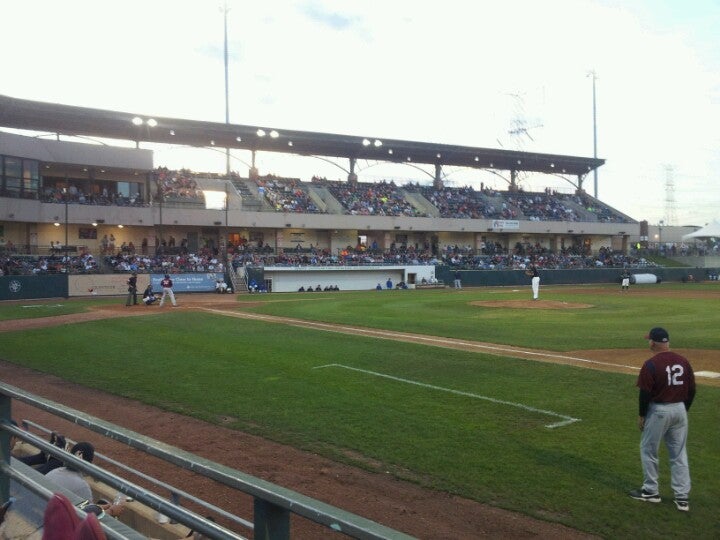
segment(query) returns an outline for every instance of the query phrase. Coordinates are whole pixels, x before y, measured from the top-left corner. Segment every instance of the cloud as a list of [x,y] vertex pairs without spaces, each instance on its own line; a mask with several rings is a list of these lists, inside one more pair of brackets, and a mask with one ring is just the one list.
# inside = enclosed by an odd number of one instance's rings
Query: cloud
[[358,22],[358,17],[354,17],[341,14],[337,12],[330,11],[316,2],[305,2],[300,7],[300,12],[310,19],[334,30],[341,31],[349,29]]

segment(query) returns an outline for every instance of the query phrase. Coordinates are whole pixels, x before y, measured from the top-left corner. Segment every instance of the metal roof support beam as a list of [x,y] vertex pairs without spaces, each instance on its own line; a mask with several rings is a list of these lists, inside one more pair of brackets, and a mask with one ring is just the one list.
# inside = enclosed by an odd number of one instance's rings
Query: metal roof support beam
[[251,152],[251,167],[249,171],[249,177],[254,180],[258,178],[259,174],[258,170],[256,166],[256,150],[253,149]]
[[510,184],[508,190],[511,192],[516,192],[518,191],[517,178],[517,170],[513,169],[509,172],[511,173],[511,177]]
[[433,185],[435,189],[442,189],[443,187],[442,172],[442,168],[441,164],[436,162],[435,165],[435,173]]
[[356,173],[355,174],[355,169],[357,161],[357,158],[353,157],[349,157],[349,165],[350,165],[348,177],[348,182],[355,183],[357,183],[358,179],[358,177]]

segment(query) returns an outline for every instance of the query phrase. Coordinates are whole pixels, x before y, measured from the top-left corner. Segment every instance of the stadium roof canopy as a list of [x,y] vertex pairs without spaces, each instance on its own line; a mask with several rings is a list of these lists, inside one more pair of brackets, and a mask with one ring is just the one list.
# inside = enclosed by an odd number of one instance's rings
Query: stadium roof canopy
[[0,127],[49,132],[72,136],[86,136],[198,147],[212,147],[274,152],[289,154],[421,164],[515,171],[522,171],[583,177],[606,162],[602,159],[493,149],[370,137],[290,130],[269,126],[252,126],[160,117],[19,99],[0,95]]

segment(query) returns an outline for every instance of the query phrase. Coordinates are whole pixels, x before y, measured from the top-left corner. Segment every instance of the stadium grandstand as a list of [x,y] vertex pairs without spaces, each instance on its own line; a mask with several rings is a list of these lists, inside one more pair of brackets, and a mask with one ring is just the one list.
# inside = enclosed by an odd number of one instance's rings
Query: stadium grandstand
[[[4,274],[155,272],[209,271],[253,267],[368,265],[450,265],[469,269],[522,268],[530,262],[551,269],[626,265],[633,261],[628,240],[639,235],[639,223],[586,193],[582,185],[585,177],[605,162],[600,159],[331,134],[145,116],[130,113],[45,103],[0,96],[0,244]],[[244,173],[229,170],[224,174],[169,169],[154,162],[153,151],[140,147],[142,142],[192,147],[251,151],[253,165]],[[258,170],[254,159],[261,151],[342,160],[347,162],[347,177],[341,179],[282,177]],[[427,185],[390,178],[374,182],[361,181],[355,171],[359,159],[435,167],[434,179]],[[459,167],[489,171],[506,179],[507,190],[445,186],[442,168]],[[525,191],[517,178],[527,173],[561,176],[572,190],[562,193],[548,188],[538,192]],[[353,280],[344,280],[342,288],[355,288]],[[293,283],[272,290],[296,290]],[[111,143],[88,142],[98,138]]]

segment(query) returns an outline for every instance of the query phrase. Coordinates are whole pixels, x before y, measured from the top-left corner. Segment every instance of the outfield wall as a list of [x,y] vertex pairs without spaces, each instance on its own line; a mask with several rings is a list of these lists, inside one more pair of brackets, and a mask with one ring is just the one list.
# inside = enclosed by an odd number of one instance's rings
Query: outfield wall
[[[354,267],[272,267],[252,269],[259,279],[261,275],[272,284],[272,292],[296,292],[299,287],[337,285],[343,290],[371,290],[379,283],[384,287],[387,278],[391,278],[394,285],[403,280],[412,288],[424,278],[429,281],[432,275],[452,287],[455,270],[445,266],[358,266]],[[126,296],[128,274],[90,274],[83,275],[0,276],[0,301],[42,298],[97,296]],[[545,285],[568,284],[619,283],[621,269],[540,270],[541,283]],[[462,284],[467,287],[490,286],[518,286],[529,285],[530,280],[522,270],[460,270]],[[630,270],[630,274],[655,274],[661,282],[708,281],[711,275],[720,274],[719,268],[644,268]],[[214,292],[216,279],[225,279],[221,273],[172,274],[175,292]],[[151,282],[155,292],[160,292],[159,282],[163,276],[159,274],[138,274],[138,294]]]
[[[596,269],[547,270],[540,270],[541,283],[546,285],[551,284],[567,284],[620,283],[620,275],[623,269],[613,268],[598,268]],[[462,285],[467,286],[512,286],[529,285],[531,279],[521,270],[460,270]],[[711,273],[717,274],[719,270],[710,268],[644,268],[640,269],[629,269],[629,274],[655,274],[660,282],[667,281],[690,281],[691,274],[696,281],[707,281]],[[452,284],[454,280],[455,269],[439,265],[436,269],[436,277],[448,284]]]
[[[67,275],[8,276],[0,276],[0,300],[14,300],[44,298],[98,296],[125,296],[128,291],[127,281],[130,274],[95,274]],[[214,292],[216,281],[225,278],[223,273],[198,273],[172,274],[173,288],[176,293],[197,292]],[[160,282],[164,276],[160,274],[138,274],[137,285],[138,296],[141,296],[148,283],[152,283],[153,291],[157,293],[161,292]]]

